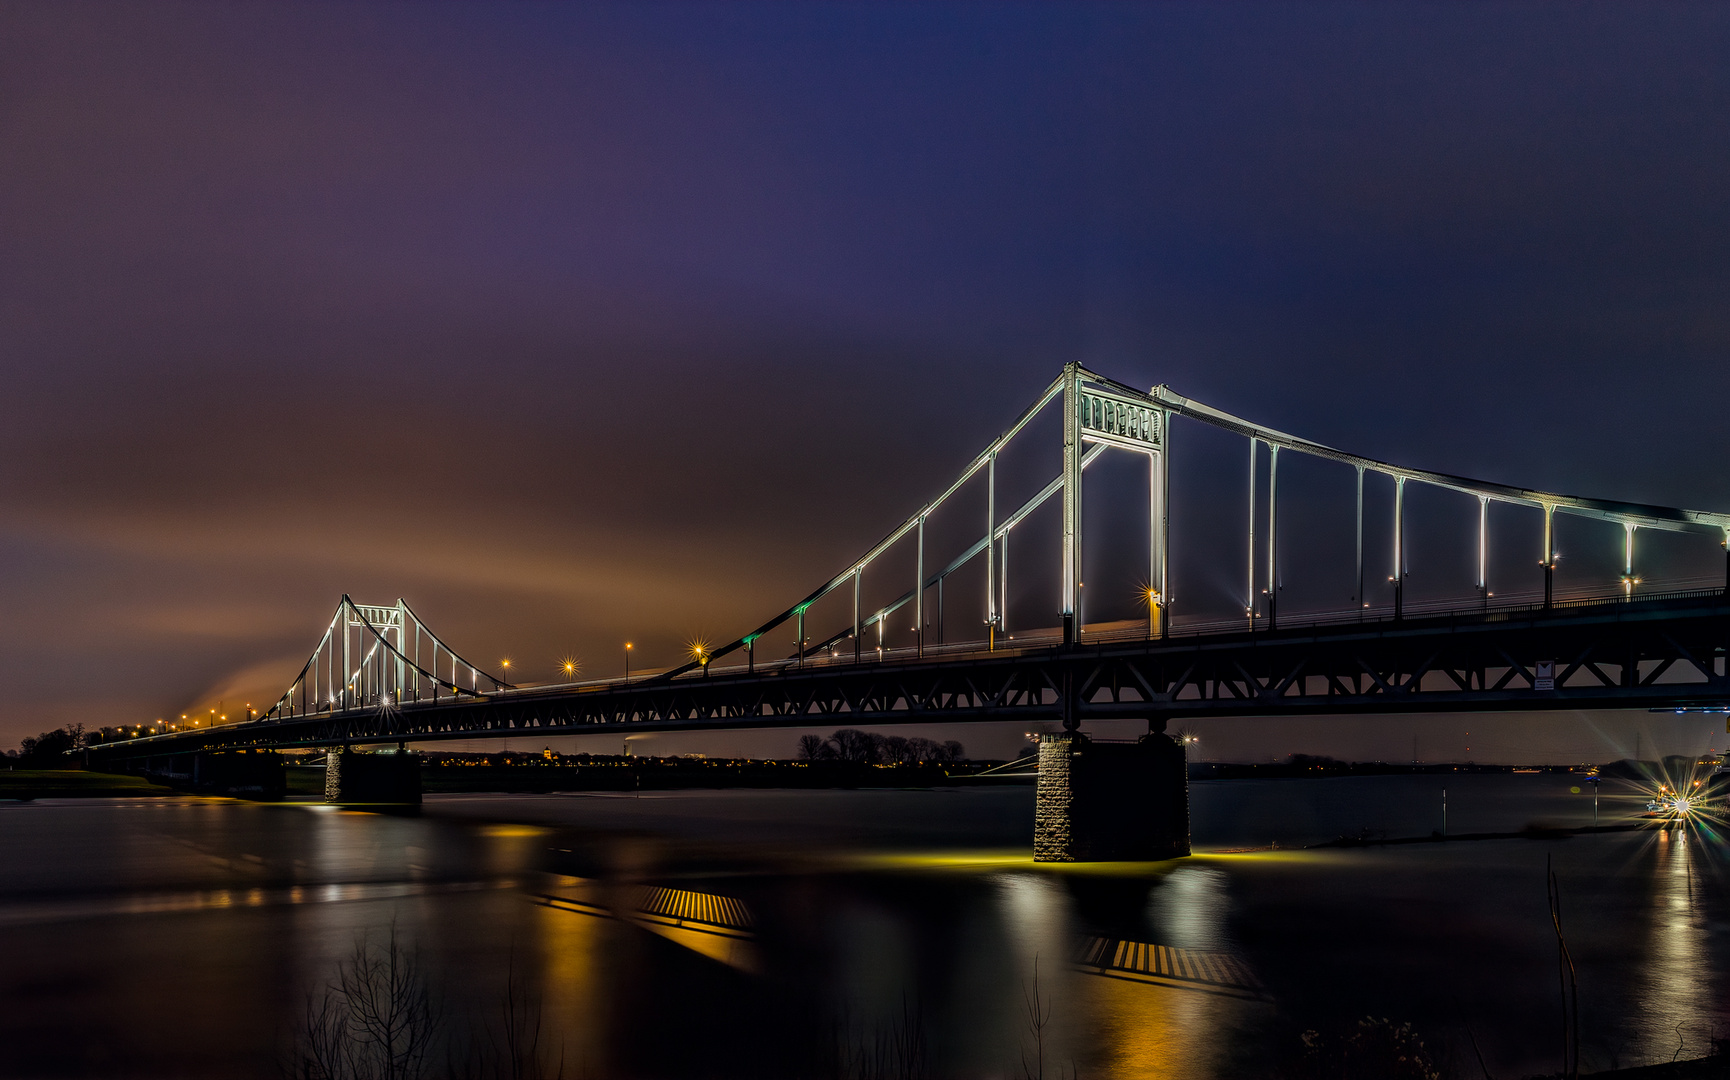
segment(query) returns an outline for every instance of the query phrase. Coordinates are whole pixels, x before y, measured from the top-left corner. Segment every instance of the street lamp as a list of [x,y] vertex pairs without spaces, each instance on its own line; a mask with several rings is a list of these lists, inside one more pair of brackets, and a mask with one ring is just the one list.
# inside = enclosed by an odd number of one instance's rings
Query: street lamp
[[624,681],[628,685],[630,672],[629,669],[630,653],[633,646],[631,642],[626,642],[624,646],[625,654],[625,670]]
[[575,662],[567,659],[562,666],[568,682],[574,681]]
[[1194,745],[1199,743],[1199,736],[1190,732],[1184,731],[1179,733],[1179,741],[1183,748],[1184,758],[1187,765],[1189,746]]

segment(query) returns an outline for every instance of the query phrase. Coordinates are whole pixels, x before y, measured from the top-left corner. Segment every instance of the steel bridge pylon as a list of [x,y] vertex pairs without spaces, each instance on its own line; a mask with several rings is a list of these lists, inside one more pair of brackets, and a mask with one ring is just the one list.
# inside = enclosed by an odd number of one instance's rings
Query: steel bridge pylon
[[442,693],[446,700],[481,697],[486,690],[506,690],[513,686],[462,657],[429,629],[401,597],[391,606],[357,604],[345,593],[308,660],[285,692],[259,720],[268,721],[344,712],[359,708],[393,708],[425,700],[438,705]]
[[[926,655],[926,594],[983,554],[986,646],[994,649],[1007,629],[1010,541],[1016,527],[1048,500],[1061,495],[1061,536],[1057,614],[1063,646],[1080,645],[1083,636],[1082,583],[1084,473],[1108,448],[1144,455],[1148,460],[1147,638],[1168,639],[1172,632],[1176,585],[1171,576],[1171,420],[1180,417],[1246,438],[1249,454],[1243,617],[1249,630],[1279,628],[1281,591],[1279,465],[1282,451],[1339,463],[1356,470],[1354,605],[1360,616],[1365,607],[1365,474],[1387,476],[1393,488],[1391,572],[1392,618],[1399,622],[1414,612],[1405,590],[1410,569],[1405,490],[1412,483],[1468,495],[1478,502],[1477,600],[1488,609],[1489,506],[1496,503],[1530,508],[1542,514],[1543,608],[1555,606],[1555,515],[1566,514],[1618,524],[1624,532],[1624,572],[1618,585],[1629,599],[1636,584],[1634,535],[1638,529],[1711,534],[1726,549],[1724,586],[1730,589],[1730,514],[1580,497],[1411,468],[1344,451],[1238,417],[1177,394],[1162,384],[1142,392],[1070,362],[1010,427],[990,442],[947,486],[841,572],[795,604],[744,635],[666,673],[675,679],[743,649],[748,670],[756,670],[756,644],[781,624],[794,623],[796,662],[850,639],[855,663],[864,659],[863,639],[876,626],[876,654],[884,655],[886,618],[910,603],[914,609],[915,657]],[[998,509],[997,458],[1054,402],[1062,413],[1062,466],[1059,474],[1030,499],[1005,514]],[[941,569],[932,570],[927,559],[926,522],[969,482],[984,475],[986,516],[982,536]],[[910,536],[915,544],[915,577],[910,589],[872,613],[861,608],[862,577],[895,545]],[[836,591],[851,589],[853,618],[839,632],[815,642],[807,635],[806,616],[813,605]],[[1258,543],[1257,462],[1265,445],[1269,460],[1264,543]]]

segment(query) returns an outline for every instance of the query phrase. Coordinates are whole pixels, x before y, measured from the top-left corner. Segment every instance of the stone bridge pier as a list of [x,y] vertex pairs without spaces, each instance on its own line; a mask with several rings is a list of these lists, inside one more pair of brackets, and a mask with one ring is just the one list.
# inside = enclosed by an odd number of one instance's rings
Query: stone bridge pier
[[1189,811],[1185,754],[1182,744],[1161,732],[1153,732],[1132,743],[1094,741],[1077,731],[1042,734],[1039,748],[1035,819],[1034,858],[1035,862],[1156,861],[1190,855]]

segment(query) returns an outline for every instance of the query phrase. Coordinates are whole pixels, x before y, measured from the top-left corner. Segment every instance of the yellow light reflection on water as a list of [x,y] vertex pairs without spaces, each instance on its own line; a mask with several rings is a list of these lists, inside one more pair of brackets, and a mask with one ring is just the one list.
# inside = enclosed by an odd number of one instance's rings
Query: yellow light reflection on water
[[575,1065],[576,1075],[606,1076],[608,1067],[605,1033],[610,1029],[612,996],[601,983],[603,935],[609,931],[610,920],[547,906],[537,907],[536,923],[541,954],[540,990],[545,1016],[558,1020],[562,1059]]
[[1218,1033],[1237,1026],[1232,1012],[1243,1009],[1244,1002],[1209,995],[1201,991],[1164,986],[1107,975],[1076,979],[1076,1006],[1086,1011],[1101,1055],[1087,1071],[1122,1078],[1163,1078],[1214,1077],[1213,1057],[1218,1051]]
[[482,827],[481,831],[482,835],[495,838],[527,838],[544,836],[549,834],[551,830],[544,827],[512,824],[496,824]]
[[748,973],[757,974],[762,971],[762,964],[754,946],[750,941],[729,935],[719,935],[711,931],[648,920],[634,920],[642,928],[711,959]]
[[1225,873],[1204,860],[1115,865],[1112,869],[1126,879],[1139,874],[1147,883],[1163,937],[1160,943],[1092,939],[1098,955],[1084,956],[1074,950],[1080,929],[1069,890],[1057,876],[1019,870],[998,874],[999,902],[1015,983],[1004,990],[1011,1018],[1010,1047],[1029,1054],[1037,1051],[1028,1016],[1030,1004],[1039,1003],[1048,1019],[1043,1031],[1045,1061],[1028,1060],[1021,1071],[1049,1075],[1091,1074],[1116,1077],[1211,1078],[1219,1075],[1220,1057],[1228,1051],[1218,1034],[1240,1027],[1251,1012],[1270,1008],[1241,962],[1225,951]]

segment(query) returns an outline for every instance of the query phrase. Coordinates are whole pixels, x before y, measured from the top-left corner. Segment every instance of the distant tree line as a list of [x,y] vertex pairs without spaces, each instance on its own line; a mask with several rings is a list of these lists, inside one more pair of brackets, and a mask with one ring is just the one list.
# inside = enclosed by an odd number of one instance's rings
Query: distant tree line
[[18,751],[7,751],[3,754],[4,764],[16,768],[41,769],[60,769],[80,767],[79,763],[66,756],[66,752],[82,748],[88,741],[83,725],[66,726],[23,739]]
[[812,734],[801,736],[798,745],[798,760],[809,762],[842,762],[877,765],[904,765],[953,763],[964,759],[964,744],[954,740],[941,742],[921,737],[905,737],[866,732],[853,729],[841,729],[826,738]]

